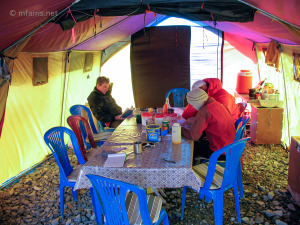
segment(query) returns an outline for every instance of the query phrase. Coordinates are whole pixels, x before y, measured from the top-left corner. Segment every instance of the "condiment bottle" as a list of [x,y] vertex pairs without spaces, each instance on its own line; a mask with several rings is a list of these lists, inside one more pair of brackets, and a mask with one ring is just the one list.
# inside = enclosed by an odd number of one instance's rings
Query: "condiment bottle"
[[172,142],[173,144],[177,144],[181,143],[181,127],[179,123],[174,123],[174,125],[172,127]]

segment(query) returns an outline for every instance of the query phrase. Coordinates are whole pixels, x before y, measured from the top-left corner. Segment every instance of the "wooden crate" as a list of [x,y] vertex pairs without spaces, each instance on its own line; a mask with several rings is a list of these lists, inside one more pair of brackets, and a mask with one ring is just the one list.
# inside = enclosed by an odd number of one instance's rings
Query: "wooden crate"
[[252,105],[251,115],[250,130],[251,141],[255,144],[281,144],[282,128],[283,112],[283,108],[267,108],[259,107],[255,105]]
[[300,207],[300,136],[296,137],[292,137],[291,140],[290,151],[289,156],[289,160],[288,179],[288,189],[291,194],[298,204]]

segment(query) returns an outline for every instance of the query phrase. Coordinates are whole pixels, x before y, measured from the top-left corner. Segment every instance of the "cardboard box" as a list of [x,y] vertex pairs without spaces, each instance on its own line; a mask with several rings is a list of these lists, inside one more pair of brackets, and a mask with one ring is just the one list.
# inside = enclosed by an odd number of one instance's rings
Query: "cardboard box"
[[282,128],[283,112],[283,108],[268,108],[260,107],[256,105],[252,105],[251,110],[250,131],[251,141],[255,144],[281,144]]
[[289,160],[288,179],[288,189],[291,194],[296,201],[299,206],[300,206],[300,136],[296,137],[292,137],[291,140],[290,151],[289,156]]

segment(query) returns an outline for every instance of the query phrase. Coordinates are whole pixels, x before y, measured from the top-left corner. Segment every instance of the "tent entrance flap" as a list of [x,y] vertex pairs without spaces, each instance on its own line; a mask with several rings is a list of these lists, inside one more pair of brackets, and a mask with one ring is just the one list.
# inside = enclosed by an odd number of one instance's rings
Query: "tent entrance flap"
[[188,89],[190,88],[190,39],[191,31],[189,26],[175,26],[173,27],[149,27],[132,35],[131,44],[131,65],[133,90],[136,107],[162,107],[165,101],[165,96],[168,90],[180,87]]

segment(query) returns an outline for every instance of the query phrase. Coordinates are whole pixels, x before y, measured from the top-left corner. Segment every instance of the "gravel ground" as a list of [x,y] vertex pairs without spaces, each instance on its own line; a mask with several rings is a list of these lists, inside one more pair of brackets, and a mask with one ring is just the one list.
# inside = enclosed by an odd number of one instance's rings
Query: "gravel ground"
[[[66,188],[65,195],[65,208],[64,219],[60,218],[59,203],[59,174],[57,166],[53,156],[29,174],[25,175],[11,185],[0,191],[0,224],[96,224],[89,192],[85,190],[79,190],[79,201],[75,203],[72,199],[70,188]],[[283,225],[288,224],[300,225],[300,209],[287,190],[288,162],[288,155],[284,149],[279,145],[253,145],[248,142],[244,155],[244,163],[243,178],[245,198],[240,200],[242,224],[262,224],[266,225],[271,224]],[[167,196],[167,204],[162,205],[168,214],[171,225],[214,224],[213,203],[207,203],[199,200],[199,194],[188,188],[185,210],[184,220],[180,222],[181,198],[181,193],[182,189],[164,189]],[[233,191],[229,190],[224,195],[224,201],[223,224],[238,224],[237,220],[233,195]],[[70,149],[70,156],[72,164],[76,166],[76,158]]]

